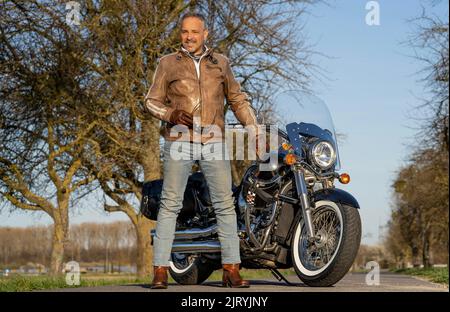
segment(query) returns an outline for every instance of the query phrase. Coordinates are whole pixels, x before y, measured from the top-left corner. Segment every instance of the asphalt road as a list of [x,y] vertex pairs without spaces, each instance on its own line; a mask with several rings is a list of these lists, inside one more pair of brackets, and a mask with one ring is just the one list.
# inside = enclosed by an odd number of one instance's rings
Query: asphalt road
[[[250,280],[251,287],[247,289],[234,289],[226,288],[227,292],[317,292],[386,292],[449,292],[448,288],[443,286],[409,276],[385,272],[381,272],[379,281],[379,285],[366,285],[366,274],[362,273],[348,273],[342,280],[332,287],[323,288],[309,287],[302,283],[295,274],[286,278],[294,285],[288,285],[283,281],[278,281],[275,277],[262,279],[256,279]],[[48,290],[59,292],[203,292],[222,292],[226,289],[221,286],[221,281],[207,281],[200,285],[189,286],[174,284],[170,284],[167,290],[156,290],[150,289],[148,285],[135,284],[129,285],[90,287],[71,288]]]

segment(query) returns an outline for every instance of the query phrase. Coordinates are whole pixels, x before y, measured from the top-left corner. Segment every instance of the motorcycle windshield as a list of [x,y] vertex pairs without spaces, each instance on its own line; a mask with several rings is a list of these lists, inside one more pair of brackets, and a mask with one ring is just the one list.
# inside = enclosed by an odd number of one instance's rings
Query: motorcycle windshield
[[333,121],[329,110],[325,102],[315,96],[305,92],[297,90],[288,90],[276,94],[273,99],[276,106],[278,121],[288,134],[287,129],[291,128],[297,123],[296,127],[303,136],[317,137],[331,142],[335,146],[337,159],[335,167],[335,170],[339,170],[341,166],[337,139]]

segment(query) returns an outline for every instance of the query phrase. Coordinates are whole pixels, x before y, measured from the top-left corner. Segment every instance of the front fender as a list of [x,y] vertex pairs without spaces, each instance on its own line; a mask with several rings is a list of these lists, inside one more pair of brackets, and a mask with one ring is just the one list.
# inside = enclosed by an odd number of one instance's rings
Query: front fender
[[358,209],[360,208],[359,204],[355,198],[349,193],[341,189],[333,188],[331,189],[323,189],[318,191],[314,193],[312,197],[314,202],[316,202],[322,200],[329,200],[334,202],[338,202],[342,204],[350,206]]

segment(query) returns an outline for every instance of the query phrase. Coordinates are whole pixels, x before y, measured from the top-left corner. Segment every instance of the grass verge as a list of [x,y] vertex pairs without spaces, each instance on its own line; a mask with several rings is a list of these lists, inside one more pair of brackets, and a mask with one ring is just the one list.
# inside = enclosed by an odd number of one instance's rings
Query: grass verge
[[447,267],[442,268],[417,268],[397,269],[392,272],[410,275],[423,278],[432,282],[442,284],[448,287],[449,279],[449,272]]
[[[138,278],[134,275],[95,274],[82,274],[80,277],[80,285],[67,285],[65,276],[52,277],[43,275],[37,276],[13,275],[6,277],[0,277],[0,292],[19,292],[28,291],[43,290],[63,288],[92,287],[114,285],[141,284],[151,284],[151,275],[147,278]],[[273,276],[269,270],[248,270],[244,269],[240,271],[243,279],[261,279],[268,278]],[[208,280],[209,281],[221,281],[222,277],[222,270],[217,270],[212,273]],[[294,270],[279,270],[285,276],[295,274]],[[169,275],[169,283],[175,283],[175,282]]]
[[90,287],[110,285],[116,285],[140,283],[149,283],[150,279],[140,279],[133,276],[86,276],[82,275],[80,279],[80,285],[68,285],[64,276],[53,277],[47,276],[35,276],[13,275],[14,276],[2,277],[0,279],[0,292],[13,292],[41,290],[63,288]]

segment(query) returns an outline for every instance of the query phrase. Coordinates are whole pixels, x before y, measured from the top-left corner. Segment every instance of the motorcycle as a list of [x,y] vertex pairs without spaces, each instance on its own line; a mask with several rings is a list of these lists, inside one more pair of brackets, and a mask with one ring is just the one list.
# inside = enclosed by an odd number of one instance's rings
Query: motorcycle
[[[322,287],[331,286],[341,280],[351,267],[359,249],[361,237],[361,222],[358,202],[351,194],[335,186],[336,179],[345,184],[349,182],[349,175],[336,172],[340,169],[338,144],[331,116],[325,103],[317,98],[299,91],[286,91],[277,97],[281,110],[285,109],[287,118],[281,121],[285,130],[277,129],[278,144],[269,153],[277,158],[277,162],[270,164],[270,170],[260,170],[262,164],[268,165],[268,160],[257,159],[247,169],[239,186],[232,186],[240,243],[241,267],[251,269],[269,269],[278,280],[291,284],[278,270],[293,268],[301,281],[309,286]],[[201,172],[195,172],[189,178],[183,201],[183,207],[178,216],[169,269],[170,274],[177,283],[186,285],[199,284],[206,280],[214,271],[221,268],[220,242],[218,237],[216,220],[206,181]],[[156,220],[158,212],[163,180],[144,182],[142,193],[141,211],[148,219]],[[152,240],[156,230],[151,230]]]

